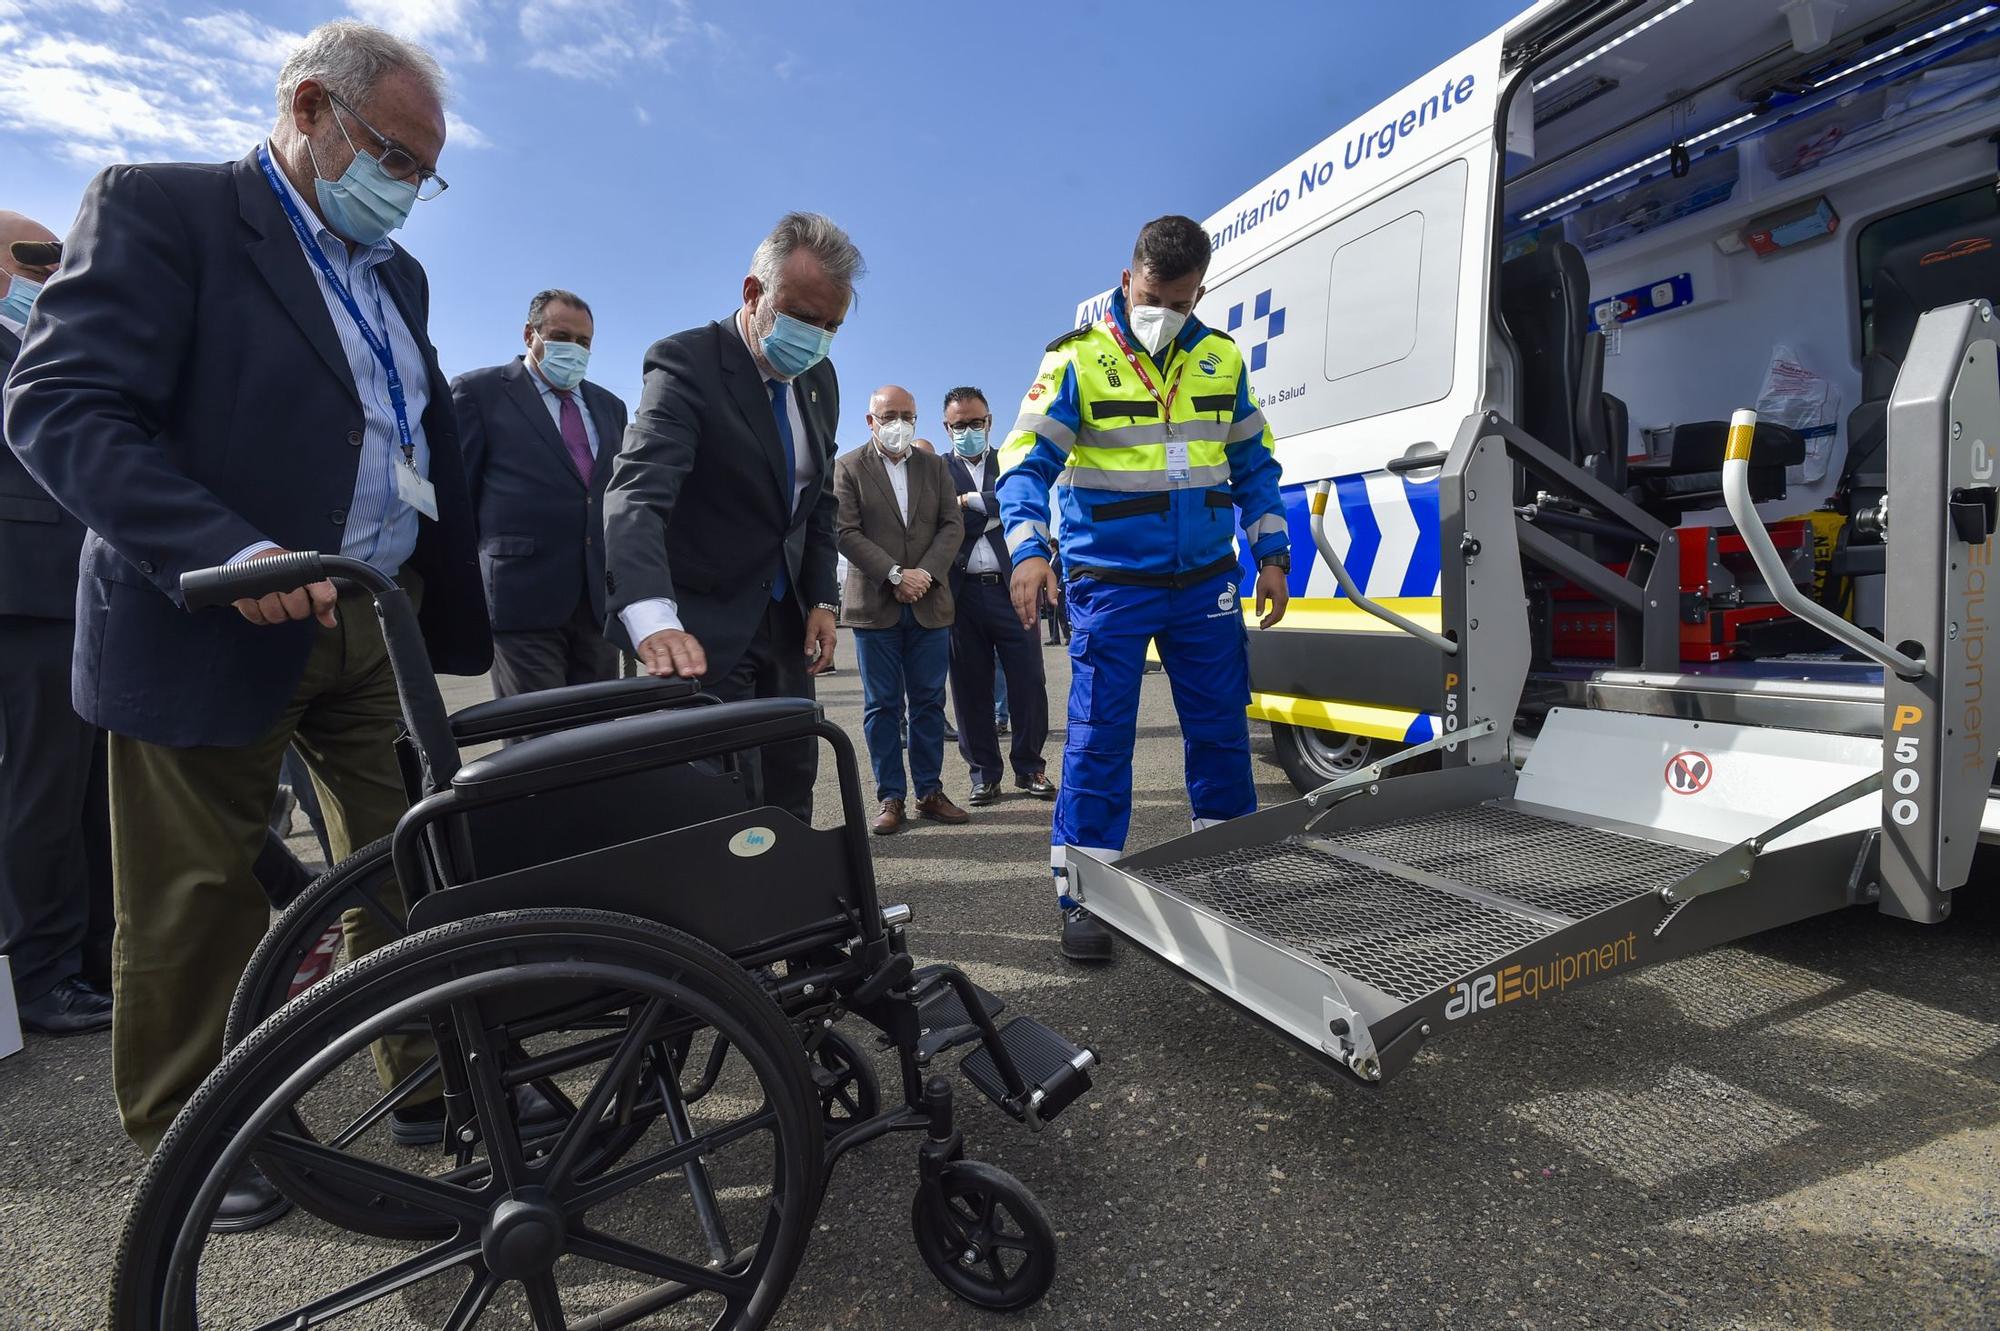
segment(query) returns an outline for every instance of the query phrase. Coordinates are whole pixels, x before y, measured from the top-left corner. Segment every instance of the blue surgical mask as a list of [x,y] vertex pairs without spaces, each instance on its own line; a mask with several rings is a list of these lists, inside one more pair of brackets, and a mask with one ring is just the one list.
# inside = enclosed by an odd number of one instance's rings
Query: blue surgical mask
[[405,223],[417,199],[417,188],[414,182],[396,180],[385,172],[377,159],[356,148],[353,160],[336,181],[321,180],[314,153],[315,191],[320,210],[329,228],[345,239],[359,245],[376,245]]
[[590,357],[590,351],[576,342],[554,342],[544,341],[538,367],[543,377],[556,389],[571,390],[585,377]]
[[825,358],[833,340],[833,333],[794,318],[782,312],[776,312],[773,328],[760,340],[760,348],[766,360],[775,371],[789,379],[804,373]]
[[975,428],[968,428],[961,431],[952,431],[953,447],[958,454],[967,459],[975,459],[983,455],[987,448],[987,437],[985,429]]
[[16,274],[11,276],[6,296],[0,299],[0,313],[17,323],[25,324],[35,301],[42,290],[44,284]]

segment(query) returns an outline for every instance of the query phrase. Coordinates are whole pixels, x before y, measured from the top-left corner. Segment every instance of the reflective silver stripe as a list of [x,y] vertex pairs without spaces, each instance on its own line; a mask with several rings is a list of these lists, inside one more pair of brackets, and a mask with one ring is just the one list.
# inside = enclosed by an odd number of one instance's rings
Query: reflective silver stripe
[[1246,533],[1253,543],[1265,536],[1276,533],[1284,533],[1289,529],[1285,515],[1274,512],[1258,519],[1246,527]]
[[1028,520],[1017,525],[1006,534],[1010,555],[1018,555],[1023,546],[1031,539],[1039,538],[1046,544],[1049,540],[1049,529],[1045,524]]
[[1233,443],[1261,436],[1266,428],[1266,420],[1261,410],[1254,410],[1250,415],[1234,423],[1228,431],[1226,442]]
[[[1075,436],[1080,446],[1110,448],[1165,444],[1167,430],[1155,420],[1141,423],[1104,429],[1087,426]],[[1227,422],[1204,420],[1189,420],[1175,423],[1175,431],[1178,438],[1189,441],[1228,443],[1231,426]]]
[[1230,469],[1228,464],[1192,467],[1185,481],[1169,481],[1165,469],[1131,470],[1104,470],[1072,463],[1058,478],[1056,485],[1107,491],[1145,493],[1209,488],[1229,483]]
[[1033,433],[1046,440],[1066,455],[1073,447],[1077,438],[1076,433],[1067,426],[1043,414],[1033,413],[1023,413],[1017,420],[1013,428],[1013,433]]

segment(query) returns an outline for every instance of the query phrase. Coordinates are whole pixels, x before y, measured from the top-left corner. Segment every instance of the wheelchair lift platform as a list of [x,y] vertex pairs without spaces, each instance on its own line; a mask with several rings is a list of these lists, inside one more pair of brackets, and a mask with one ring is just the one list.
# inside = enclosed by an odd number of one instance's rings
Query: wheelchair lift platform
[[[1115,931],[1370,1086],[1403,1069],[1427,1040],[1476,1016],[1554,1001],[1571,987],[1858,903],[1922,923],[1941,920],[1970,872],[1996,748],[1979,708],[1995,513],[1994,456],[2000,449],[2000,379],[1991,310],[1977,302],[1926,314],[1888,410],[1895,524],[1888,547],[1888,642],[1877,640],[1797,593],[1785,608],[1881,666],[1880,685],[1844,686],[1773,712],[1770,683],[1702,680],[1703,707],[1683,706],[1687,678],[1657,679],[1673,697],[1633,699],[1645,676],[1621,671],[1550,709],[1518,773],[1508,750],[1528,671],[1521,558],[1554,559],[1546,544],[1517,539],[1515,466],[1639,537],[1629,579],[1640,588],[1671,555],[1671,532],[1491,412],[1469,419],[1449,452],[1416,452],[1402,468],[1437,470],[1444,552],[1442,633],[1406,621],[1358,594],[1322,529],[1325,485],[1315,497],[1314,535],[1344,591],[1360,605],[1437,649],[1445,677],[1445,733],[1292,802],[1122,857],[1068,848],[1069,892]],[[1724,474],[1732,514],[1775,588],[1791,585],[1749,498],[1746,470],[1755,416],[1739,413]],[[1437,770],[1413,771],[1408,759],[1436,754]],[[1633,634],[1658,634],[1641,613]]]

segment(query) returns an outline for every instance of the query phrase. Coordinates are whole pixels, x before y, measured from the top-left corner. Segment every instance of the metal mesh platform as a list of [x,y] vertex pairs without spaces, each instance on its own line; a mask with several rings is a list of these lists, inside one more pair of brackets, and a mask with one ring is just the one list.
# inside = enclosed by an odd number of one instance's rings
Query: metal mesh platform
[[1644,891],[1659,889],[1691,872],[1710,858],[1703,852],[1482,804],[1417,820],[1360,827],[1317,838],[1329,844],[1375,855],[1469,887],[1482,889],[1536,907],[1579,918],[1619,904]]
[[[1575,918],[1656,891],[1706,861],[1702,853],[1490,806],[1474,806],[1411,822],[1388,823],[1148,867],[1144,877],[1248,929],[1338,969],[1399,1000],[1412,1002],[1563,926],[1454,893],[1396,871],[1401,865],[1422,875]],[[1384,861],[1378,867],[1343,857],[1342,850]]]

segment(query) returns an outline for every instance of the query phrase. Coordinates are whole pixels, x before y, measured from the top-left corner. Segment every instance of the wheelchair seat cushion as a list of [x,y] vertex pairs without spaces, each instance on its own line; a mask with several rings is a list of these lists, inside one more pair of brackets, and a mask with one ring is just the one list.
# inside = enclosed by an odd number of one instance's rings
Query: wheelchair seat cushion
[[469,763],[454,776],[451,786],[462,795],[497,799],[543,792],[619,774],[758,748],[766,744],[812,737],[822,717],[820,706],[809,698],[769,698],[629,716],[538,736]]

